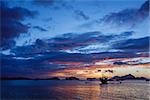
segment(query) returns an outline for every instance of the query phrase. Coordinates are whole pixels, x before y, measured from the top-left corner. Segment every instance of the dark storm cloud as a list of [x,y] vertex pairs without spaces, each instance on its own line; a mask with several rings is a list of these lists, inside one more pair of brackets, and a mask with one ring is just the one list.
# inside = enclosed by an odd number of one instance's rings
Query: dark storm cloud
[[43,32],[47,31],[49,31],[39,26],[33,26],[34,29],[38,29],[38,30]]
[[0,12],[1,18],[1,27],[0,25],[1,29],[1,47],[4,47],[4,49],[7,49],[9,44],[8,41],[8,40],[12,40],[13,38],[18,36],[22,33],[27,33],[29,28],[29,26],[22,23],[21,21],[25,20],[25,18],[33,18],[36,14],[36,12],[30,11],[28,9],[20,7],[14,7],[12,8],[8,7],[6,3],[2,3],[1,6],[1,14]]

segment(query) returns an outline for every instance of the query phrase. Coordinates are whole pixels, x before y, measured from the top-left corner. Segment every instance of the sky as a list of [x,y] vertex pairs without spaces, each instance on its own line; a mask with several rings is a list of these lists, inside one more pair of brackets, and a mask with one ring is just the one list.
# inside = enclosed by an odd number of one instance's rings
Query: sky
[[1,4],[1,41],[0,45],[1,73],[1,77],[8,77],[12,76],[17,77],[45,77],[52,77],[56,76],[61,78],[73,76],[81,78],[94,77],[98,78],[103,74],[109,77],[117,75],[121,75],[132,74],[138,77],[150,77],[148,73],[150,73],[149,45],[150,34],[149,33],[149,0],[80,0],[0,0]]

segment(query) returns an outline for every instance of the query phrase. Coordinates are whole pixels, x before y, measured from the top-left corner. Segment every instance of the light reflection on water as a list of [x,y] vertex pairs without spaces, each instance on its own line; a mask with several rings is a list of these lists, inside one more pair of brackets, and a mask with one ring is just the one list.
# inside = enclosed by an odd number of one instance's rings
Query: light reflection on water
[[9,100],[32,100],[30,99],[39,100],[149,100],[149,88],[150,88],[149,84],[144,81],[138,82],[125,82],[121,84],[117,84],[99,85],[99,82],[95,82],[75,81],[58,81],[38,80],[34,80],[36,81],[30,80],[14,80],[12,81],[2,81],[1,84],[1,95],[2,99]]

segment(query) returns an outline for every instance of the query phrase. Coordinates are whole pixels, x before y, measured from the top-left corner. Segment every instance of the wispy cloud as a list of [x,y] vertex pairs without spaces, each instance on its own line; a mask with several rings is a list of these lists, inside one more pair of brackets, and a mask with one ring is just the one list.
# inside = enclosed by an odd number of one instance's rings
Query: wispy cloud
[[104,17],[96,19],[96,20],[91,21],[87,23],[85,23],[79,26],[79,28],[89,28],[95,26],[99,26],[103,27],[102,26],[114,28],[123,27],[129,29],[134,27],[146,19],[149,15],[149,1],[147,0],[140,8],[134,9],[130,9],[130,8],[122,10],[122,11],[117,12],[113,12],[109,14],[104,16]]
[[81,19],[88,20],[91,18],[82,11],[80,10],[74,10],[75,13],[78,19],[79,16],[79,20],[81,17]]
[[47,31],[49,31],[39,26],[33,26],[33,28],[38,29],[38,30],[43,32]]

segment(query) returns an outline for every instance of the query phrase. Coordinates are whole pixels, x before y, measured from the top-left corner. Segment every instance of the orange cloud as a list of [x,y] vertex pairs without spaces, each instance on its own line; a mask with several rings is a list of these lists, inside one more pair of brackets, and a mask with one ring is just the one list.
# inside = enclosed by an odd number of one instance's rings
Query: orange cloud
[[[150,68],[150,63],[143,63],[145,64],[138,63],[140,64],[126,65],[128,64],[120,65],[110,64],[109,62],[112,61],[110,62],[121,61],[129,61],[135,59],[142,59],[146,57],[141,57],[139,58],[129,58],[115,59],[111,59],[99,60],[95,61],[95,63],[92,62],[92,64],[87,66],[79,67],[78,66],[78,65],[82,65],[85,63],[79,62],[53,62],[59,64],[61,63],[66,64],[75,65],[75,67],[65,68],[67,69],[60,70],[53,72],[49,73],[49,76],[66,77],[73,76],[81,78],[85,78],[92,77],[98,78],[102,76],[102,74],[103,74],[108,77],[111,77],[115,75],[122,75],[129,74],[133,74],[137,76],[142,76],[142,75],[146,77],[150,77],[143,71],[146,71],[147,68]],[[98,62],[106,62],[106,64],[94,65]],[[113,73],[108,72],[105,70],[113,70]],[[137,70],[140,70],[138,74],[137,71]],[[133,69],[133,71],[131,70],[129,69]],[[107,63],[108,62],[108,65]]]

